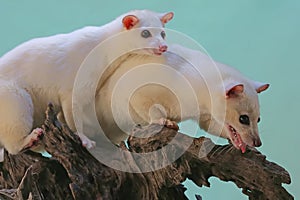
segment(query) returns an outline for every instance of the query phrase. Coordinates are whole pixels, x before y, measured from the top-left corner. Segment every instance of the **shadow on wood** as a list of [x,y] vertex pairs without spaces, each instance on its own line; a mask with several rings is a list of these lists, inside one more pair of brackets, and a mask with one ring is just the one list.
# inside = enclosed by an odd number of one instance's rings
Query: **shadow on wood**
[[[291,183],[290,176],[286,170],[274,163],[267,161],[265,156],[254,149],[248,149],[246,153],[242,154],[230,145],[221,146],[212,144],[212,141],[203,137],[194,139],[170,129],[164,128],[157,125],[152,125],[143,128],[137,127],[132,135],[152,136],[148,138],[143,138],[131,136],[128,140],[128,149],[123,143],[120,147],[130,167],[142,170],[142,165],[150,165],[156,162],[158,163],[162,161],[160,157],[173,156],[175,161],[171,164],[158,170],[141,173],[132,173],[120,171],[110,168],[98,161],[82,146],[79,138],[64,125],[60,125],[50,104],[46,113],[47,118],[43,127],[46,133],[42,140],[46,150],[51,154],[52,158],[46,158],[38,154],[29,151],[18,155],[10,155],[5,152],[4,161],[0,167],[0,199],[130,199],[189,199],[184,195],[185,189],[181,183],[188,178],[199,186],[209,186],[208,178],[214,176],[224,181],[231,181],[244,190],[242,192],[252,200],[273,199],[295,199],[282,187],[282,183]],[[161,151],[162,155],[156,154],[148,160],[138,160],[131,156],[131,152],[142,153],[153,152],[167,145],[171,146],[167,152]],[[204,155],[203,147],[213,147],[210,153]],[[183,153],[177,160],[174,156],[183,149]],[[155,134],[158,129],[162,129],[159,133]],[[195,199],[202,199],[198,195]],[[177,140],[171,140],[176,136]],[[184,149],[187,144],[188,148]]]

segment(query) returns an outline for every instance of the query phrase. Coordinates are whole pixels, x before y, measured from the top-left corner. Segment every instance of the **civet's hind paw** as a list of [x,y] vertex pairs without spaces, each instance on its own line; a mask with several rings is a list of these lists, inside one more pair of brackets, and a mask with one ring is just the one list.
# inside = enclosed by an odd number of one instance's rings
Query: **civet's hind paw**
[[41,137],[44,133],[43,129],[39,128],[37,128],[33,130],[26,138],[24,142],[24,146],[22,150],[26,150],[36,146]]

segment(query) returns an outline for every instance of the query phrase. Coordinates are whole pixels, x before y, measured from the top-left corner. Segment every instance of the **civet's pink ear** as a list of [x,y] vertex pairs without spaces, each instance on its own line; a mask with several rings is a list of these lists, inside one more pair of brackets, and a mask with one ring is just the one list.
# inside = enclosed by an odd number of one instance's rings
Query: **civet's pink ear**
[[230,86],[226,87],[226,98],[236,97],[239,94],[243,93],[244,89],[244,85],[242,84],[234,84],[232,85],[228,85]]
[[270,84],[263,83],[259,82],[254,82],[254,86],[256,91],[258,92],[256,93],[260,93],[268,89],[270,85]]
[[136,16],[132,15],[128,15],[124,17],[122,21],[124,28],[126,28],[126,30],[129,30],[135,26],[139,21],[139,20]]
[[160,18],[162,23],[164,24],[168,22],[173,18],[174,14],[173,12],[170,12],[162,14],[161,18]]

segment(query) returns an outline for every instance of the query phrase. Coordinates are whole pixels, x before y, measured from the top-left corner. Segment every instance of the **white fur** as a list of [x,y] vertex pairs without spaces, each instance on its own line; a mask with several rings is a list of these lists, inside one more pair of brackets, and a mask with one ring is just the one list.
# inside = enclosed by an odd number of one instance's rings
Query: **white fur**
[[[44,120],[44,112],[48,103],[51,102],[57,107],[62,109],[62,114],[70,128],[74,131],[76,131],[72,113],[72,93],[75,76],[81,64],[85,58],[95,47],[106,39],[116,34],[132,31],[125,29],[122,23],[123,16],[133,15],[138,18],[138,22],[133,28],[157,27],[159,30],[163,30],[164,25],[161,18],[163,14],[145,10],[138,10],[124,14],[113,21],[101,27],[86,27],[67,34],[61,34],[49,37],[34,39],[24,43],[9,52],[0,58],[0,73],[5,79],[0,79],[0,103],[1,107],[0,114],[1,123],[0,128],[0,141],[9,152],[15,154],[24,147],[24,138],[29,134],[33,127],[36,127],[42,124]],[[131,50],[144,45],[150,48],[141,53],[153,54],[151,48],[157,49],[161,45],[165,45],[165,41],[161,37],[160,33],[153,33],[153,37],[146,40],[139,35],[137,31],[133,31],[132,35],[128,34],[125,40],[120,39],[116,47],[107,48],[105,52],[101,52],[101,56],[105,58],[114,48],[125,47]],[[93,144],[83,133],[79,133],[85,144],[90,148]],[[102,63],[97,63],[101,66],[107,66],[106,60],[102,60]]]

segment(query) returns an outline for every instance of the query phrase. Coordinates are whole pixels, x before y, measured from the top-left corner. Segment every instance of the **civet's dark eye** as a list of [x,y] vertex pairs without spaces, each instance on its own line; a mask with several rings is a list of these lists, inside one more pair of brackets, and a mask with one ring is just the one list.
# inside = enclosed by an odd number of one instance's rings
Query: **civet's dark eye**
[[161,34],[162,38],[165,39],[166,35],[165,31],[162,31]]
[[144,38],[152,37],[151,36],[151,34],[149,30],[144,30],[141,32],[141,36]]
[[261,120],[260,116],[257,121],[258,124]]
[[250,125],[250,121],[248,116],[246,115],[241,115],[239,118],[240,123],[246,125]]

